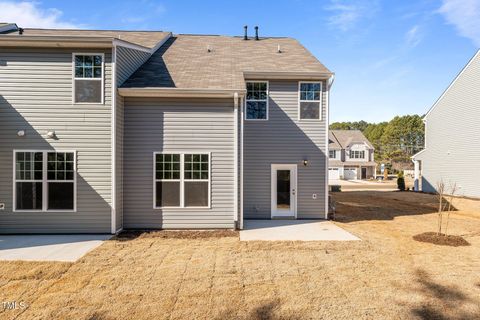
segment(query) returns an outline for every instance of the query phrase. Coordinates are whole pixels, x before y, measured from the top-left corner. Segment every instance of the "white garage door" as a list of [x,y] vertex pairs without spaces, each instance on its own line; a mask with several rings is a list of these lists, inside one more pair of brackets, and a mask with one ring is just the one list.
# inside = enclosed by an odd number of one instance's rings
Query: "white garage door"
[[344,179],[347,180],[356,180],[357,178],[357,169],[355,168],[344,168]]
[[329,168],[329,180],[336,180],[340,179],[339,170],[339,168]]

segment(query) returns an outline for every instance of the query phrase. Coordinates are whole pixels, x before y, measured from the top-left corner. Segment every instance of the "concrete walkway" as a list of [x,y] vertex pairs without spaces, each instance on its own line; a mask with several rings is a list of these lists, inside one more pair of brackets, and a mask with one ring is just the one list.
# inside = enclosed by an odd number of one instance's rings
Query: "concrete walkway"
[[37,261],[52,261],[75,262],[87,253],[102,244],[104,240],[111,238],[111,235],[0,235],[0,260],[14,260]]
[[240,240],[243,241],[356,241],[360,239],[329,221],[321,220],[244,220],[244,230],[240,230]]

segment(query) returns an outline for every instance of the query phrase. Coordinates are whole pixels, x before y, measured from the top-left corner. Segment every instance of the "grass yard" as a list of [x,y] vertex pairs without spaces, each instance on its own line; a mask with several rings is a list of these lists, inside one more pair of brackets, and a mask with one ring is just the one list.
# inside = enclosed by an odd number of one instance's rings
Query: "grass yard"
[[139,235],[131,234],[109,241],[74,264],[62,263],[0,262],[0,302],[9,301],[25,302],[28,306],[24,309],[0,310],[0,319],[361,319],[480,319],[480,202],[459,199],[454,204],[460,209],[451,216],[450,229],[452,234],[461,235],[472,245],[464,247],[447,247],[418,242],[412,239],[413,235],[428,231],[435,231],[436,221],[435,213],[436,201],[434,196],[412,193],[363,191],[336,193],[338,225],[360,237],[364,241],[303,243],[293,242],[240,242],[235,232],[206,233],[198,232],[157,232]]

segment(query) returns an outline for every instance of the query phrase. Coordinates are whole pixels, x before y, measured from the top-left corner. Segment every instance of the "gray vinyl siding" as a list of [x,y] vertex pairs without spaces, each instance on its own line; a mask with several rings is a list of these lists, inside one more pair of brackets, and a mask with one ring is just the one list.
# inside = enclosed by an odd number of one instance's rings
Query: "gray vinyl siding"
[[[124,174],[124,228],[234,228],[234,132],[233,99],[209,99],[125,98]],[[211,152],[211,208],[201,209],[153,209],[153,152]]]
[[[116,185],[116,231],[123,227],[123,177],[124,167],[123,163],[124,153],[123,139],[124,133],[124,98],[117,93],[116,94],[116,103],[117,107],[116,112],[116,143],[116,154],[115,158],[116,164],[116,177],[115,181]],[[117,46],[116,49],[116,82],[118,87],[150,57],[150,53],[128,48]]]
[[[244,218],[252,218],[269,219],[271,215],[271,164],[298,164],[297,191],[297,218],[325,218],[326,169],[326,162],[328,158],[328,146],[326,142],[327,129],[326,120],[326,100],[325,83],[322,84],[323,91],[322,98],[322,121],[298,121],[298,81],[269,81],[269,121],[244,121]],[[308,167],[303,165],[303,159],[308,159]],[[313,193],[317,194],[317,200],[312,199]]]
[[426,118],[426,150],[415,158],[422,161],[422,190],[428,192],[435,192],[437,182],[443,180],[447,187],[454,182],[460,189],[456,194],[472,197],[480,197],[480,171],[477,167],[480,163],[480,128],[479,124],[480,114],[480,52],[474,59],[440,100],[436,106]]
[[[105,104],[72,104],[72,52],[85,52],[85,49],[74,50],[54,49],[9,49],[1,48],[0,54],[0,202],[5,203],[5,210],[0,212],[0,233],[110,233],[111,225],[111,72],[111,52],[105,52]],[[77,150],[77,212],[35,212],[29,213],[13,212],[13,149],[60,150]],[[46,139],[46,133],[52,130],[56,132],[58,140]],[[17,136],[17,130],[26,130],[26,136],[21,138]],[[101,50],[88,50],[96,53]]]

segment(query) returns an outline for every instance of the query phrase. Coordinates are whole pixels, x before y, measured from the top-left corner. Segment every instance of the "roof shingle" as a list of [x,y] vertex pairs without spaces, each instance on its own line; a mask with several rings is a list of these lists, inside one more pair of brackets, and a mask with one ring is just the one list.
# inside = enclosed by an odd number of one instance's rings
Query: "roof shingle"
[[[177,35],[172,37],[141,67],[124,83],[122,87],[129,88],[184,88],[207,89],[245,89],[244,72],[305,72],[330,74],[331,72],[296,40],[291,38],[260,38],[260,40],[244,40],[240,37],[197,35]],[[280,46],[281,53],[277,53]]]

